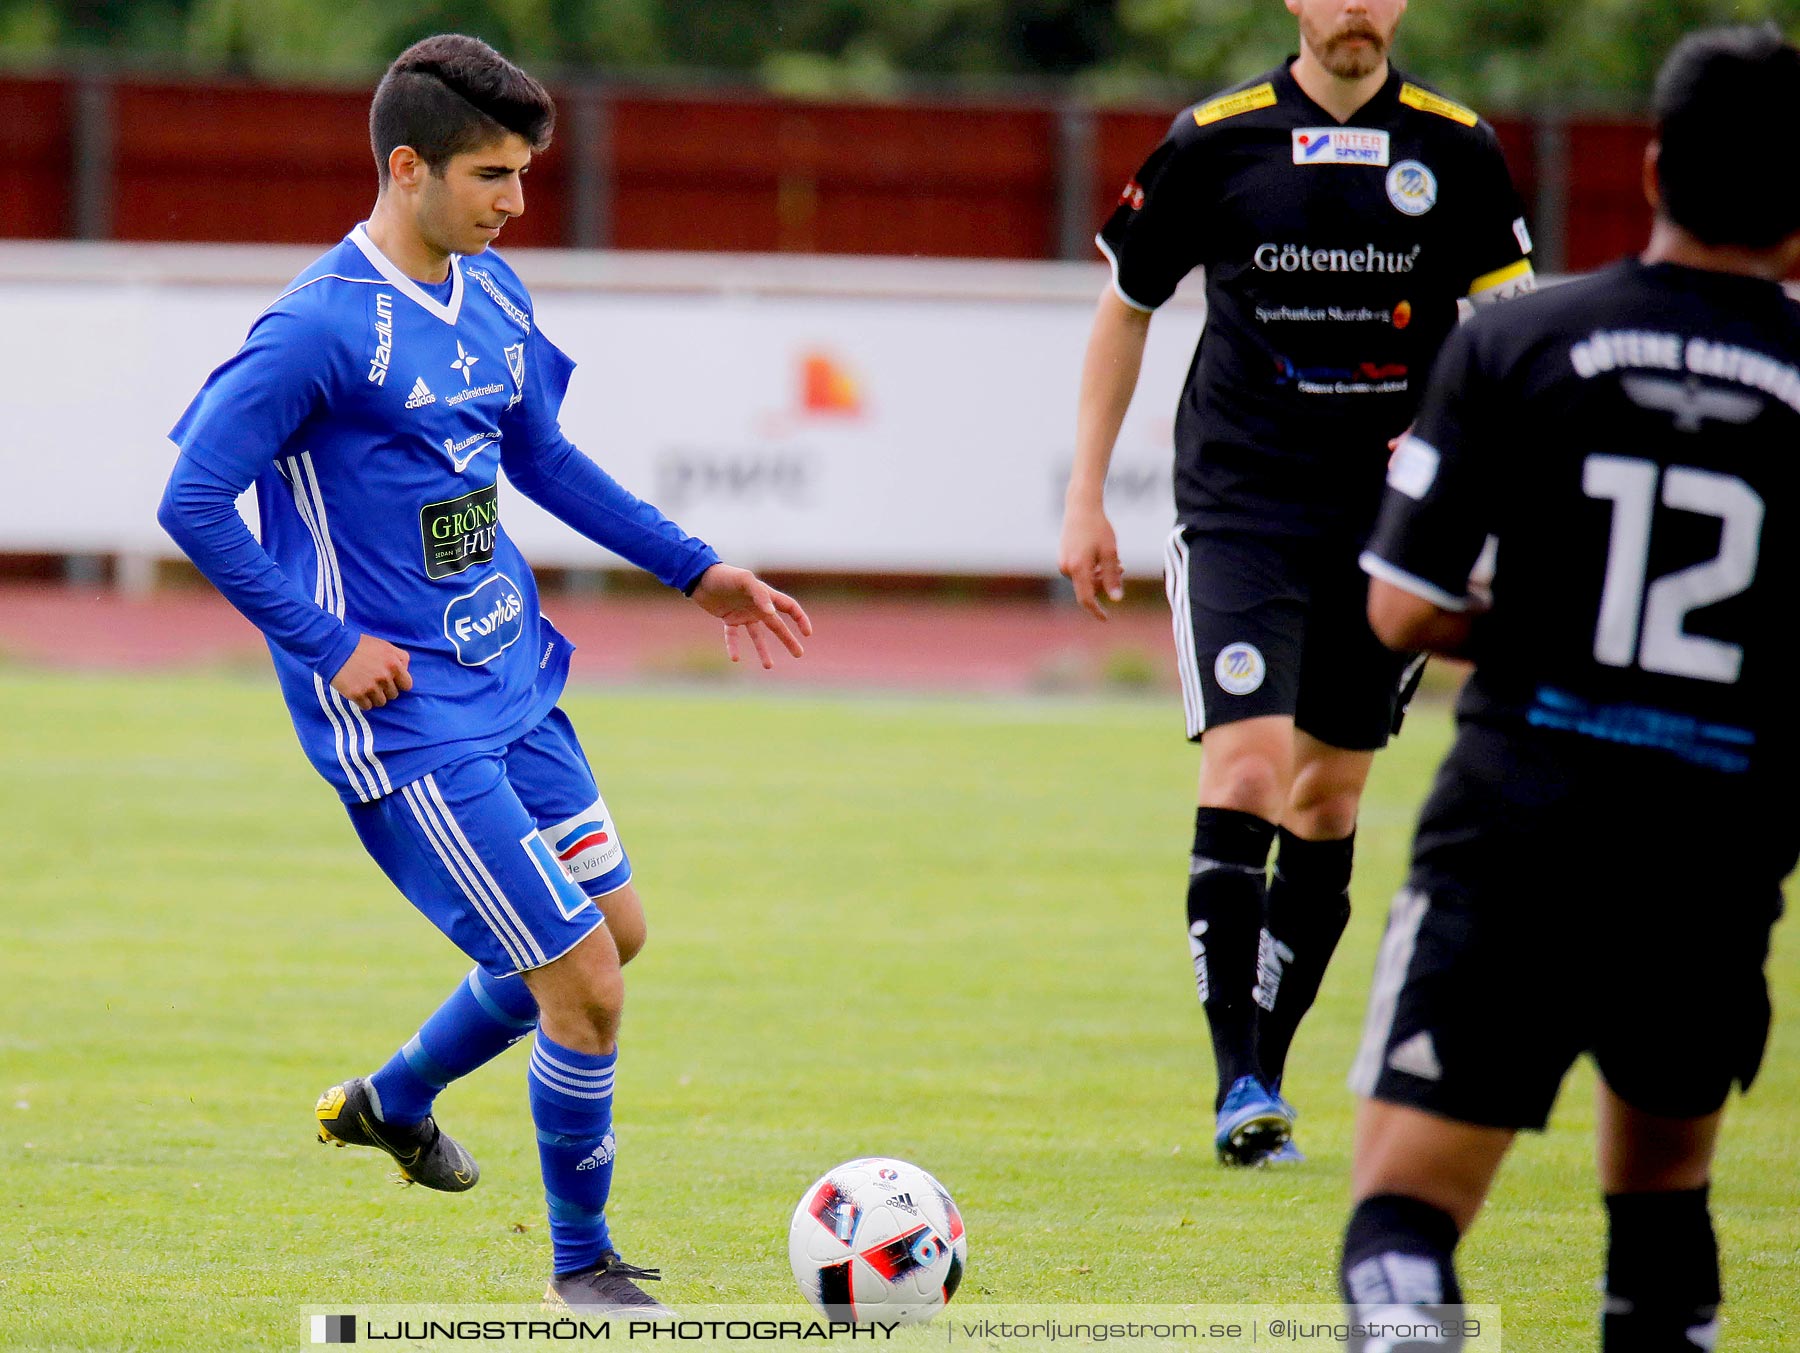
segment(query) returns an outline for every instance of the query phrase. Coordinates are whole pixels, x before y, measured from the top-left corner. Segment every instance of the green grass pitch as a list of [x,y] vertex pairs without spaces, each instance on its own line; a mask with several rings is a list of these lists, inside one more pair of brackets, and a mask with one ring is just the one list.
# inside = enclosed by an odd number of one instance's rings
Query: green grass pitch
[[[622,827],[651,919],[650,947],[632,968],[618,1092],[620,1160],[611,1215],[628,1257],[664,1266],[671,1303],[793,1302],[785,1223],[801,1188],[839,1159],[879,1152],[918,1161],[952,1188],[970,1225],[971,1268],[960,1302],[1331,1302],[1346,1188],[1351,1098],[1342,1087],[1386,903],[1399,879],[1413,814],[1449,731],[1445,711],[1427,707],[1378,767],[1363,823],[1354,921],[1289,1071],[1307,1165],[1278,1172],[1225,1172],[1210,1152],[1210,1057],[1190,982],[1180,903],[1195,761],[1169,702],[1032,702],[744,697],[718,689],[687,694],[577,690],[567,700]],[[519,1049],[447,1093],[439,1113],[484,1165],[481,1188],[459,1198],[394,1187],[384,1157],[316,1146],[308,1122],[320,1088],[381,1062],[468,967],[382,880],[295,746],[271,681],[244,677],[81,677],[0,672],[5,864],[0,921],[0,1347],[40,1349],[293,1348],[302,1304],[535,1300],[549,1260]],[[1602,1219],[1591,1176],[1591,1079],[1572,1077],[1548,1134],[1522,1140],[1461,1260],[1470,1299],[1502,1305],[1509,1351],[1591,1349]],[[1800,1027],[1778,1027],[1757,1092],[1734,1106],[1715,1190],[1729,1297],[1721,1350],[1800,1347]],[[1779,1007],[1800,983],[1800,944],[1787,926],[1770,969]]]

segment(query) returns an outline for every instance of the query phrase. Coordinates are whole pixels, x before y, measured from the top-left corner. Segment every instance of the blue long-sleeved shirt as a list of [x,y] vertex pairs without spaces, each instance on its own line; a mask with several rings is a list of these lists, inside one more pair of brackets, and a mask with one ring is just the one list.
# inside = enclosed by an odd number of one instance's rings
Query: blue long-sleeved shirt
[[[312,762],[349,803],[376,799],[459,756],[505,745],[543,717],[562,691],[571,647],[539,610],[535,579],[502,525],[498,475],[576,530],[676,588],[689,589],[718,555],[616,482],[563,437],[557,416],[575,365],[535,327],[528,291],[498,256],[453,259],[450,282],[437,294],[399,272],[358,229],[299,276],[256,322],[240,352],[214,372],[170,435],[181,450],[159,509],[159,521],[207,577],[266,636],[298,736]],[[360,712],[328,684],[365,633],[407,649],[414,690],[378,709]],[[238,517],[235,500],[253,483],[257,489],[261,542]]]

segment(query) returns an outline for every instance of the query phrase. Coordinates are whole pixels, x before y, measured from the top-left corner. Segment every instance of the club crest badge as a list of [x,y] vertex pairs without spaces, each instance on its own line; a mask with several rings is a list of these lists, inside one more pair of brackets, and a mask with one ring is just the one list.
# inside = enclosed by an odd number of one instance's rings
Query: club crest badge
[[1386,188],[1390,201],[1396,209],[1409,216],[1420,216],[1432,209],[1438,199],[1438,182],[1432,171],[1419,161],[1408,159],[1394,164],[1386,177]]
[[508,404],[508,409],[522,400],[525,380],[525,345],[521,343],[504,347],[504,357],[515,388],[514,393]]
[[1214,677],[1221,689],[1230,694],[1240,696],[1252,693],[1261,687],[1266,676],[1266,663],[1258,648],[1249,643],[1239,642],[1230,645],[1219,652],[1214,667]]

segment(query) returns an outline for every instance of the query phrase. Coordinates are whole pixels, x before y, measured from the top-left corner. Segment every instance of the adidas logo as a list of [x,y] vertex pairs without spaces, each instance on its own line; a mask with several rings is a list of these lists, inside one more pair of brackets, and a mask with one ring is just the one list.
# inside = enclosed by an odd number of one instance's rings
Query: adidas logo
[[609,1130],[603,1138],[595,1150],[577,1164],[576,1169],[583,1172],[592,1170],[612,1162],[615,1154],[615,1137]]
[[410,410],[417,409],[436,402],[436,396],[429,388],[420,376],[416,381],[405,403],[405,407]]
[[1386,1064],[1392,1069],[1429,1081],[1441,1081],[1443,1072],[1435,1050],[1434,1042],[1429,1032],[1421,1031],[1392,1049]]

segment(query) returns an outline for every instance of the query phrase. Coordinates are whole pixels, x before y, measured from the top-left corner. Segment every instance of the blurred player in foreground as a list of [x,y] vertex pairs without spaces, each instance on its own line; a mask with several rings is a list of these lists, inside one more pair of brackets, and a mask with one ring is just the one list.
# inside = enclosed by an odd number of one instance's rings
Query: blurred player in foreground
[[[1707,1188],[1726,1097],[1757,1074],[1771,1017],[1763,965],[1800,839],[1791,781],[1798,738],[1791,658],[1792,601],[1800,575],[1800,314],[1778,284],[1800,260],[1800,179],[1770,171],[1744,127],[1788,126],[1800,111],[1800,53],[1771,28],[1718,29],[1690,36],[1671,55],[1656,84],[1657,135],[1643,172],[1656,223],[1646,251],[1595,276],[1477,317],[1448,341],[1416,425],[1395,455],[1379,525],[1366,554],[1371,623],[1392,647],[1464,654],[1476,664],[1459,703],[1457,736],[1421,816],[1408,883],[1391,910],[1352,1086],[1360,1095],[1352,1213],[1342,1250],[1342,1290],[1358,1314],[1373,1318],[1461,1300],[1452,1258],[1517,1131],[1541,1129],[1572,1060],[1588,1052],[1598,1067],[1598,1169],[1610,1225],[1601,1324],[1607,1353],[1712,1349],[1721,1287]],[[1499,542],[1490,607],[1465,593],[1465,581],[1490,534]]]
[[1217,1072],[1215,1147],[1227,1165],[1299,1159],[1282,1083],[1288,1051],[1348,922],[1355,824],[1373,756],[1397,726],[1413,664],[1386,651],[1368,629],[1357,557],[1375,517],[1390,442],[1410,421],[1433,356],[1458,319],[1458,299],[1487,302],[1531,288],[1530,239],[1494,131],[1474,113],[1407,79],[1387,58],[1406,0],[1286,0],[1299,22],[1300,55],[1239,88],[1185,111],[1127,189],[1097,241],[1114,265],[1113,287],[1101,296],[1086,354],[1059,559],[1080,603],[1103,620],[1102,594],[1122,596],[1119,549],[1102,500],[1107,467],[1137,381],[1151,316],[1195,266],[1206,270],[1207,321],[1176,415],[1175,527],[1166,570],[1189,738],[1203,746],[1185,902],[1196,989],[1208,1018]]
[[[555,1253],[549,1299],[579,1306],[655,1308],[636,1281],[660,1276],[621,1259],[604,1219],[613,1168],[612,1095],[623,990],[620,967],[644,945],[645,921],[622,842],[568,718],[557,708],[573,648],[542,614],[532,572],[503,529],[497,475],[590,539],[642,567],[722,621],[733,660],[745,635],[768,668],[771,636],[798,658],[811,624],[798,604],[719,556],[621,487],[563,437],[557,415],[575,365],[537,328],[530,293],[488,246],[524,208],[522,176],[550,139],[555,109],[541,85],[475,38],[430,37],[401,54],[376,89],[369,122],[381,189],[371,218],[299,276],[255,322],[241,351],[213,374],[171,434],[180,451],[158,518],[204,573],[266,636],[297,733],[313,765],[339,790],[361,841],[400,891],[478,965],[385,1067],[328,1089],[316,1107],[320,1139],[383,1149],[412,1182],[455,1193],[477,1183],[476,1163],[432,1118],[436,1094],[535,1029],[528,1082]],[[238,519],[234,501],[256,484],[261,545]],[[354,1010],[353,996],[334,990],[331,1008]]]

